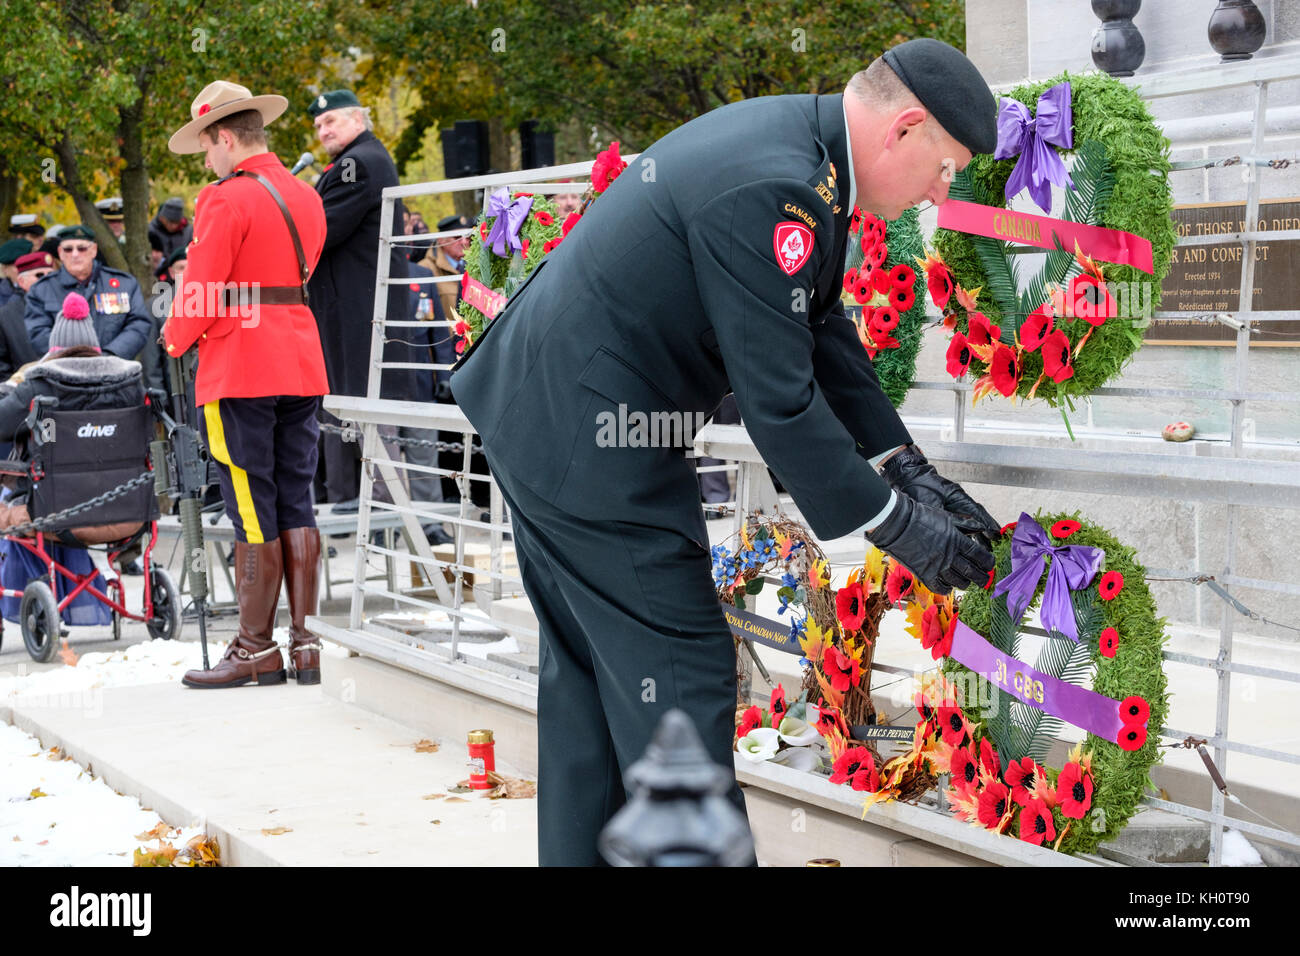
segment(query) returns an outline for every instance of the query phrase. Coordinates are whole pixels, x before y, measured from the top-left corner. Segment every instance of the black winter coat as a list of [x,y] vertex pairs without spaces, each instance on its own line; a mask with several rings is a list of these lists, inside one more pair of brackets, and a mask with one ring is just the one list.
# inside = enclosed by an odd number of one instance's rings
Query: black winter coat
[[140,406],[145,402],[140,363],[104,354],[93,356],[48,359],[30,368],[21,384],[0,398],[0,440],[9,440],[25,429],[23,423],[33,400],[38,396],[51,396],[59,399],[59,410],[98,410]]

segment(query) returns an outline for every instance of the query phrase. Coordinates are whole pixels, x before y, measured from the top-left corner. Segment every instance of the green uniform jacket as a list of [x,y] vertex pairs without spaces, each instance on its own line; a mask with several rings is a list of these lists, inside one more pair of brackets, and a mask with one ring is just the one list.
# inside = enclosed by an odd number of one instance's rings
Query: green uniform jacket
[[455,398],[479,432],[492,463],[571,515],[676,528],[707,547],[696,476],[681,447],[605,447],[611,420],[634,422],[633,414],[711,414],[728,391],[734,391],[741,415],[757,448],[821,538],[843,535],[860,527],[885,506],[890,490],[866,459],[910,440],[839,302],[848,229],[849,162],[841,95],[793,95],[759,98],[723,107],[679,127],[639,156],[532,274],[466,355],[451,381]]

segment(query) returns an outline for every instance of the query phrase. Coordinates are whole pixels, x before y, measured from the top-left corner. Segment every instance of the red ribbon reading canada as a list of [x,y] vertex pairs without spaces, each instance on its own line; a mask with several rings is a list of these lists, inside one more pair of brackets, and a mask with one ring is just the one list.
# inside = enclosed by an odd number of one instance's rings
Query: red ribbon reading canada
[[950,199],[939,207],[938,227],[1046,249],[1057,249],[1057,238],[1065,250],[1073,253],[1076,243],[1085,254],[1095,259],[1131,266],[1149,274],[1153,274],[1153,255],[1150,241],[1129,232],[1066,221],[1061,219],[1018,212],[1003,208]]
[[462,298],[485,315],[489,319],[493,319],[506,303],[506,297],[494,291],[466,274],[462,274]]

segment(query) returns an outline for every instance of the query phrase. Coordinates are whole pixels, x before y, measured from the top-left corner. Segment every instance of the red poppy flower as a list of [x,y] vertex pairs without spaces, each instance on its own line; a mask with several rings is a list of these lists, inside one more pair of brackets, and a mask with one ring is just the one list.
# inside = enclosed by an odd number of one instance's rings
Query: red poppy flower
[[836,596],[836,611],[840,624],[848,631],[855,631],[861,628],[865,615],[865,595],[860,582],[854,582],[846,587],[839,589]]
[[829,736],[833,730],[838,730],[840,722],[838,709],[825,703],[823,699],[819,698],[817,708],[817,718],[814,725],[822,736]]
[[833,645],[825,651],[823,657],[823,669],[830,680],[833,689],[842,692],[847,692],[850,686],[857,686],[860,682],[860,664],[858,660],[844,653]]
[[205,103],[200,106],[199,113],[200,117],[210,111],[211,107],[211,103]]
[[889,294],[890,305],[901,313],[905,312],[912,308],[915,302],[915,294],[911,286],[895,286]]
[[981,769],[989,776],[995,778],[999,776],[1001,771],[1001,762],[999,756],[987,737],[980,741],[979,752]]
[[927,287],[933,302],[938,309],[943,310],[954,292],[953,280],[946,266],[939,261],[931,264],[926,274]]
[[454,345],[454,349],[457,354],[463,353],[467,344],[467,339],[461,338],[456,341]]
[[967,338],[972,345],[981,346],[996,344],[1001,333],[1000,327],[990,323],[985,315],[979,312],[969,312],[968,317],[968,327]]
[[986,583],[982,589],[987,590],[991,588],[995,582],[996,574],[996,566],[990,569]]
[[543,211],[539,211],[534,215],[538,223],[545,226],[549,226],[554,224],[554,218],[550,213]]
[[899,311],[892,306],[882,306],[875,310],[871,318],[871,325],[884,333],[891,331],[899,325]]
[[420,285],[417,283],[410,283],[408,287],[410,291],[418,293],[420,290]]
[[961,747],[953,751],[948,770],[954,788],[960,792],[972,792],[977,788],[979,780],[979,771],[975,756],[969,747]]
[[1094,786],[1092,775],[1083,771],[1079,763],[1073,762],[1065,765],[1058,778],[1056,791],[1060,801],[1059,806],[1064,816],[1071,819],[1082,820],[1090,808]]
[[543,253],[544,255],[548,254],[561,243],[563,237],[558,237],[548,241],[543,244]]
[[1145,744],[1147,737],[1147,731],[1145,727],[1137,725],[1122,727],[1117,742],[1119,747],[1125,751],[1132,752],[1140,749]]
[[882,242],[876,242],[865,254],[866,261],[870,263],[874,269],[880,269],[884,264],[888,255],[888,249],[886,243]]
[[1001,832],[1008,821],[1012,805],[1008,788],[1000,782],[994,781],[984,788],[979,797],[978,808],[978,820],[985,828]]
[[964,333],[956,332],[950,342],[946,355],[946,370],[952,377],[957,378],[966,373],[973,357]]
[[1066,519],[1057,522],[1052,525],[1050,530],[1052,535],[1058,538],[1067,538],[1081,529],[1081,524],[1073,520]]
[[771,694],[770,701],[771,727],[778,728],[788,709],[782,684],[778,684]]
[[480,222],[479,227],[479,232],[480,238],[486,242],[489,231],[489,228],[487,222]]
[[1043,305],[1030,314],[1020,329],[1021,345],[1026,351],[1033,351],[1038,349],[1053,329],[1054,321],[1049,305]]
[[852,294],[857,282],[858,269],[850,269],[844,274],[843,284],[844,292]]
[[967,723],[960,708],[955,706],[940,706],[938,710],[937,723],[942,739],[952,747],[964,747],[969,741],[969,735],[967,729]]
[[915,281],[915,271],[908,265],[904,263],[899,263],[890,270],[889,275],[891,283],[896,287],[902,287],[913,288]]
[[871,281],[870,274],[859,270],[857,281],[852,291],[855,301],[859,304],[864,304],[868,302],[874,294]]
[[562,226],[562,236],[566,237],[572,229],[582,217],[579,212],[571,212],[566,218]]
[[890,281],[888,273],[882,269],[878,268],[873,270],[871,277],[873,293],[888,295],[893,287]]
[[1102,600],[1109,601],[1117,597],[1123,588],[1124,582],[1122,574],[1117,571],[1108,571],[1102,577],[1099,584],[1099,592]]
[[878,244],[885,244],[887,239],[887,228],[885,222],[877,218],[869,223],[869,228],[874,238],[874,242]]
[[930,650],[933,660],[950,655],[957,618],[954,614],[944,625],[939,604],[933,604],[923,612],[921,630],[921,642],[924,649]]
[[856,234],[862,226],[863,220],[863,214],[860,208],[855,205],[851,217],[849,228],[850,233]]
[[619,141],[613,141],[609,147],[598,154],[591,171],[591,180],[593,188],[597,195],[602,194],[613,182],[627,166],[626,162],[622,160],[619,154]]
[[879,789],[879,776],[876,771],[872,754],[866,747],[853,747],[845,750],[833,764],[830,782],[838,785],[849,781],[853,790],[875,792]]
[[743,738],[751,731],[761,726],[762,720],[760,708],[755,705],[749,708],[744,714],[740,725],[737,730],[737,738]]
[[461,320],[456,323],[454,330],[455,334],[459,336],[467,336],[471,330],[469,324],[462,320]]
[[1018,523],[1017,521],[1013,521],[1002,526],[1000,530],[1000,535],[1005,536],[1010,533],[1013,533]]
[[1012,349],[1004,345],[1000,345],[994,353],[990,366],[990,372],[994,386],[1003,396],[1010,396],[1015,393],[1019,379],[1019,369],[1016,356]]
[[1054,819],[1050,810],[1042,800],[1036,799],[1026,805],[1020,816],[1020,838],[1025,841],[1040,846],[1055,840],[1056,834]]
[[528,251],[530,243],[530,239],[524,238],[522,241],[522,257],[526,260],[528,257]]
[[1025,757],[1020,760],[1013,760],[1008,765],[1005,777],[1006,784],[1011,787],[1013,800],[1023,806],[1028,806],[1031,801],[1035,799],[1034,790],[1037,783],[1037,775],[1041,772],[1032,757]]
[[1101,633],[1099,637],[1099,650],[1103,657],[1114,658],[1117,650],[1118,640],[1118,633],[1114,627],[1107,627]]
[[914,575],[901,563],[893,561],[885,581],[886,595],[891,605],[897,605],[908,595],[912,593],[915,583]]
[[1070,283],[1068,294],[1068,307],[1070,315],[1083,318],[1092,326],[1099,326],[1117,314],[1117,305],[1104,283],[1092,275],[1084,274],[1073,279]]
[[1145,699],[1137,695],[1133,695],[1124,699],[1120,705],[1120,719],[1126,725],[1136,725],[1145,724],[1149,717],[1149,705]]
[[1043,358],[1045,374],[1055,382],[1060,383],[1072,377],[1074,370],[1071,364],[1070,344],[1064,331],[1058,329],[1046,336],[1040,345]]
[[118,288],[120,285],[120,281],[115,278],[111,278],[109,284],[111,288]]

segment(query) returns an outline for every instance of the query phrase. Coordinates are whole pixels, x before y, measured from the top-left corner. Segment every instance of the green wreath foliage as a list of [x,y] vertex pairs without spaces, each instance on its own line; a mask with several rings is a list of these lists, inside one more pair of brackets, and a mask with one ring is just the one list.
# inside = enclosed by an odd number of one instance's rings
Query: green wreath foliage
[[[1151,242],[1154,272],[1151,276],[1131,266],[1099,262],[1108,285],[1150,282],[1152,311],[1159,308],[1161,282],[1169,271],[1177,231],[1172,219],[1173,200],[1168,181],[1170,143],[1156,125],[1146,105],[1132,89],[1105,73],[1066,74],[1018,87],[1005,95],[1026,105],[1033,114],[1040,94],[1064,80],[1070,82],[1075,149],[1062,155],[1082,154],[1092,165],[1096,182],[1071,172],[1077,187],[1087,183],[1084,195],[1067,194],[1070,203],[1062,218],[1138,234]],[[1049,253],[1043,274],[1020,296],[1015,291],[1018,270],[1001,241],[940,229],[932,242],[958,284],[967,289],[981,288],[977,308],[1002,329],[1001,341],[1014,346],[1015,334],[1028,314],[1046,301],[1046,279],[1059,285],[1080,271],[1073,263],[1073,249]],[[1053,405],[1090,393],[1117,375],[1141,345],[1143,322],[1136,317],[1117,316],[1096,329],[1074,361],[1074,376],[1059,384],[1044,376],[1035,394]],[[978,155],[953,182],[949,197],[1000,207],[1006,205],[1004,190],[1017,159],[994,160],[992,155]],[[1023,365],[1017,394],[1027,396],[1043,369],[1041,350],[1020,354]],[[1078,320],[1058,323],[1074,346],[1092,326]],[[964,333],[967,329],[963,315],[956,325]]]
[[[881,351],[872,362],[883,390],[895,408],[900,407],[915,380],[917,359],[922,345],[922,333],[925,327],[925,276],[917,264],[924,256],[924,241],[919,224],[919,211],[915,208],[904,211],[896,220],[885,220],[888,254],[882,269],[887,272],[899,264],[905,264],[917,271],[913,289],[915,297],[913,306],[899,316],[899,323],[892,334],[900,347]],[[846,273],[860,266],[863,260],[859,234],[850,234],[844,269]]]
[[[558,239],[562,233],[562,222],[554,203],[541,195],[533,195],[533,203],[519,234],[528,254],[517,252],[508,257],[497,256],[485,240],[497,217],[482,216],[476,225],[465,259],[465,271],[472,278],[508,298],[528,276],[545,255],[544,247],[548,242]],[[469,327],[471,341],[478,337],[491,319],[463,298],[458,308],[459,315]],[[546,224],[539,220],[539,213],[545,213],[552,221]],[[520,195],[512,193],[512,199]]]
[[[1048,532],[1058,520],[1077,520],[1082,527],[1066,539],[1053,539],[1056,543],[1100,548],[1106,554],[1102,571],[1117,571],[1124,577],[1122,591],[1109,602],[1097,598],[1097,580],[1073,597],[1080,626],[1080,644],[1061,639],[1047,639],[1035,668],[1120,701],[1134,694],[1146,700],[1150,708],[1147,741],[1136,751],[1126,751],[1112,742],[1087,733],[1082,749],[1092,752],[1094,787],[1091,807],[1083,820],[1066,820],[1058,806],[1052,811],[1058,835],[1071,823],[1059,849],[1066,853],[1093,852],[1101,842],[1115,838],[1133,815],[1144,792],[1155,789],[1149,770],[1161,760],[1157,734],[1168,714],[1167,682],[1163,667],[1166,619],[1160,618],[1135,551],[1098,526],[1087,522],[1076,513],[1036,514],[1035,518]],[[1004,770],[1010,761],[1030,756],[1041,766],[1061,721],[1016,701],[1014,696],[993,687],[998,696],[995,714],[986,718],[978,709],[962,707],[966,717],[976,726],[976,745],[985,736],[998,751]],[[1009,620],[1004,596],[993,598],[991,588],[966,590],[958,606],[958,618],[1004,653],[1018,658],[1019,631]],[[994,547],[997,580],[1011,572],[1011,534],[1009,530]],[[949,679],[972,687],[973,673],[949,657],[943,669]],[[1099,636],[1106,627],[1115,627],[1120,638],[1114,657],[1106,657],[1099,650]],[[1044,572],[1026,614],[1039,605],[1048,573]],[[1055,789],[1061,768],[1046,767],[1049,783]],[[1019,815],[1015,813],[1007,834],[1018,835]],[[981,678],[981,687],[993,686]]]

